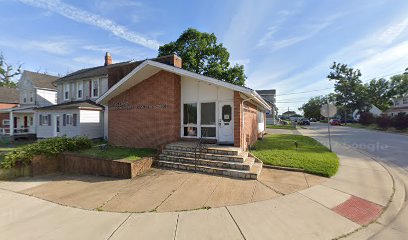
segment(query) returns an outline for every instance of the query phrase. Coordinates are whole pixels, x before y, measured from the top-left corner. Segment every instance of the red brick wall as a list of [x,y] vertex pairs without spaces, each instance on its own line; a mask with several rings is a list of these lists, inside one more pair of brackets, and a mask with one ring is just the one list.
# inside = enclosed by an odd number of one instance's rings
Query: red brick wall
[[257,111],[257,107],[250,103],[245,101],[243,109],[245,115],[244,120],[245,127],[244,125],[243,133],[241,132],[242,128],[242,112],[241,114],[242,100],[243,100],[238,92],[234,92],[234,146],[241,147],[246,151],[248,144],[253,145],[257,141],[258,137],[258,128]]
[[[181,93],[180,76],[164,71],[160,72],[145,80],[112,99],[108,102],[109,120],[109,143],[115,145],[142,148],[141,147],[159,148],[161,145],[180,140],[180,109]],[[116,111],[114,106],[121,103],[128,103],[129,109],[118,109]],[[164,104],[165,108],[158,106]]]
[[[15,107],[19,104],[0,103],[0,104],[0,109],[6,109]],[[0,128],[1,128],[5,127],[2,125],[3,119],[9,119],[9,113],[0,113]]]

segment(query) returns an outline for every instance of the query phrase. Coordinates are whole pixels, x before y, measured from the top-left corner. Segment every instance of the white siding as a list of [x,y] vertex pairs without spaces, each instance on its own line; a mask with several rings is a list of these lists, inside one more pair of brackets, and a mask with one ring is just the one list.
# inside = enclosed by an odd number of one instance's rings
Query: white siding
[[[60,117],[60,132],[58,136],[63,136],[72,137],[77,136],[81,134],[81,130],[78,121],[76,126],[69,125],[63,126],[63,114],[78,114],[79,117],[79,110],[60,110],[58,111],[38,111],[37,114],[36,122],[37,128],[37,137],[40,138],[45,138],[56,137],[56,116],[59,115]],[[51,126],[47,125],[40,125],[39,122],[39,116],[42,115],[47,115],[50,114],[51,116]]]
[[[59,110],[57,111],[38,111],[36,123],[37,127],[37,138],[48,138],[56,136],[56,116],[59,115],[60,117],[60,131],[59,136],[65,136],[69,137],[80,136],[85,136],[89,138],[103,138],[103,117],[101,111],[81,110]],[[77,124],[76,126],[65,124],[67,125],[63,126],[63,114],[77,114]],[[46,115],[51,114],[51,126],[45,125],[39,125],[39,114]]]
[[262,112],[258,111],[258,117],[257,115],[258,123],[258,133],[264,132],[265,128],[265,124],[264,120],[265,122],[264,116],[264,112]]
[[108,114],[109,110],[108,109],[108,105],[104,106],[105,108],[105,109],[103,113],[104,119],[103,123],[104,133],[104,139],[108,139]]
[[216,101],[233,101],[233,94],[234,94],[233,90],[228,89],[220,86],[217,86],[193,79],[182,77],[181,80],[181,96],[182,102],[202,102],[215,100]]
[[80,124],[81,134],[82,136],[86,136],[89,138],[101,138],[104,136],[103,119],[103,112],[101,111],[87,110],[80,110]]
[[41,107],[44,106],[55,105],[56,103],[57,92],[48,90],[41,89],[37,89],[36,93],[36,105]]

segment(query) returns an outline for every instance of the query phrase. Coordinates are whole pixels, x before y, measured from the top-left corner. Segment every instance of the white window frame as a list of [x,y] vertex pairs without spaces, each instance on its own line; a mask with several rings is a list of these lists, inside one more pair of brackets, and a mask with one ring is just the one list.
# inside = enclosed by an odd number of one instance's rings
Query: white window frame
[[[93,79],[92,82],[91,86],[92,85],[91,91],[92,89],[91,94],[94,99],[95,98],[99,97],[100,90],[100,86],[99,79]],[[97,95],[93,94],[95,93],[94,90],[95,84],[97,87]]]
[[26,103],[27,101],[27,93],[24,93],[23,96],[23,103]]
[[34,101],[34,93],[32,92],[30,92],[30,103],[33,103]]
[[408,104],[408,97],[406,98],[402,98],[402,104]]
[[[218,137],[218,117],[217,119],[218,113],[218,101],[214,100],[213,101],[209,100],[210,101],[205,100],[198,103],[197,109],[199,116],[197,114],[197,118],[198,126],[197,131],[199,131],[199,135],[197,136],[201,137],[201,133],[202,129],[200,128],[204,127],[211,128],[215,128],[215,137],[205,137],[208,139],[217,139]],[[201,104],[203,103],[214,103],[215,107],[215,123],[214,125],[202,124],[201,121]]]
[[45,115],[41,115],[39,116],[43,119],[40,120],[41,124],[40,126],[48,126],[49,124],[50,119],[47,117],[50,115],[46,114]]
[[65,122],[66,120],[66,125],[71,125],[72,127],[73,123],[73,114],[66,114],[66,118]]
[[[77,99],[83,99],[84,94],[83,87],[83,81],[78,81],[77,84],[76,88],[77,96],[76,94]],[[81,96],[79,96],[79,91],[81,91]]]
[[64,83],[63,86],[63,99],[65,100],[69,100],[70,95],[70,91],[69,87],[70,89],[70,84],[68,83]]
[[10,120],[8,119],[3,119],[2,124],[4,126],[10,126]]

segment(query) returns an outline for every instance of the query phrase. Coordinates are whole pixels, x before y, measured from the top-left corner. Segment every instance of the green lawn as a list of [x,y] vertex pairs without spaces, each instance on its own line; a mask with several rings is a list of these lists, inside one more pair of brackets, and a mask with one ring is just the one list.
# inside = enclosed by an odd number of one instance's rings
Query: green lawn
[[[264,162],[264,164],[277,166],[297,168],[302,169],[306,172],[327,177],[333,176],[338,171],[339,163],[338,158],[336,154],[331,152],[324,146],[315,140],[309,137],[299,135],[281,134],[275,135],[267,135],[262,141],[258,141],[255,145],[255,149],[251,153]],[[296,141],[298,144],[298,149],[294,146]]]
[[124,159],[133,161],[138,160],[144,157],[152,156],[156,154],[156,150],[147,148],[128,148],[124,147],[108,146],[107,150],[102,150],[95,146],[91,148],[79,151],[78,153],[81,155],[86,156],[96,157],[109,160]]
[[289,125],[268,125],[265,127],[272,129],[284,129],[291,130],[295,130],[296,128],[291,125],[287,124]]

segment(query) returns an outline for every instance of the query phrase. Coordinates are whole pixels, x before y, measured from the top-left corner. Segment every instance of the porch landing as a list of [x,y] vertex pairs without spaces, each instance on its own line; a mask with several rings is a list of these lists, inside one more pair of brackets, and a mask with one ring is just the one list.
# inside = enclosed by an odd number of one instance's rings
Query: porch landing
[[261,173],[262,167],[262,163],[249,155],[237,147],[212,144],[206,144],[199,150],[197,150],[197,142],[186,142],[177,142],[166,145],[155,164],[157,166],[204,173],[216,175],[221,175],[235,178],[250,179],[257,179]]

